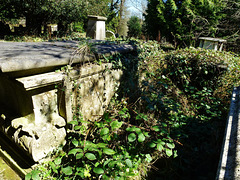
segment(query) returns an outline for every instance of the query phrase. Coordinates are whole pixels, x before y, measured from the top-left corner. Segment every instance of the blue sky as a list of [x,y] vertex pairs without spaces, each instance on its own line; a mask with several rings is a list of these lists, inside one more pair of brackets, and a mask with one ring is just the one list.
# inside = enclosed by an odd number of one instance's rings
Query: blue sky
[[141,17],[142,17],[142,14],[140,10],[142,10],[141,2],[145,4],[145,5],[147,4],[147,0],[126,0],[126,4],[128,8],[128,9],[130,12],[130,16],[135,15]]

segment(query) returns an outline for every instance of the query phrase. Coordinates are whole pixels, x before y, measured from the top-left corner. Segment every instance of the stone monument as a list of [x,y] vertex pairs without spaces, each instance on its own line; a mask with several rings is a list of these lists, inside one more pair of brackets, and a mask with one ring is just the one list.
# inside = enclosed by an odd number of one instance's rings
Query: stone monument
[[227,42],[226,41],[226,40],[218,38],[202,37],[199,38],[200,42],[199,47],[206,49],[211,49],[215,50],[222,51],[223,47],[223,43]]
[[108,19],[105,17],[97,16],[93,16],[92,15],[88,16],[88,23],[87,32],[86,36],[91,38],[93,39],[100,40],[104,40],[106,36],[105,23],[105,21]]

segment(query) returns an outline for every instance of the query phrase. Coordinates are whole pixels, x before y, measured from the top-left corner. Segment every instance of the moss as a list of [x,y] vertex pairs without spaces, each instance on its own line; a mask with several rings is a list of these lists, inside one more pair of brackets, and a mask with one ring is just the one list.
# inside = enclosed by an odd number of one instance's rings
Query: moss
[[9,180],[11,179],[18,180],[22,179],[6,164],[6,163],[0,156],[0,179],[3,180]]

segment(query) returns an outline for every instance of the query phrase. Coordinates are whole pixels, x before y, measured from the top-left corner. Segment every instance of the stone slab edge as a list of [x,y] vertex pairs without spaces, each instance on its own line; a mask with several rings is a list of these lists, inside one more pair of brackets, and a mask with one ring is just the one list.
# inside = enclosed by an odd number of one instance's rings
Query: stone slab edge
[[[235,87],[232,94],[230,108],[228,118],[226,124],[225,133],[221,152],[220,159],[217,172],[216,179],[217,180],[233,180],[238,179],[235,177],[239,175],[239,170],[236,165],[240,164],[239,163],[240,157],[239,152],[237,152],[240,145],[240,143],[238,137],[240,132],[233,132],[236,131],[240,131],[240,126],[239,122],[240,118],[239,116],[240,112],[240,85],[239,87]],[[237,141],[238,142],[233,142],[233,140]],[[237,137],[232,137],[232,136],[236,136]],[[235,143],[237,144],[232,144]],[[236,153],[231,153],[234,152]]]
[[70,52],[69,55],[62,58],[58,58],[54,57],[55,58],[45,57],[41,56],[37,57],[32,56],[32,57],[23,59],[21,56],[13,59],[3,60],[5,61],[0,61],[0,68],[1,72],[5,73],[6,72],[14,72],[27,70],[43,68],[64,66],[70,64],[75,64],[87,62],[92,61],[94,61],[96,57],[101,58],[117,54],[119,54],[128,53],[137,49],[133,46],[124,44],[120,45],[107,45],[101,44],[103,45],[95,45],[94,48],[94,55],[90,55],[82,56],[78,54],[72,56]]

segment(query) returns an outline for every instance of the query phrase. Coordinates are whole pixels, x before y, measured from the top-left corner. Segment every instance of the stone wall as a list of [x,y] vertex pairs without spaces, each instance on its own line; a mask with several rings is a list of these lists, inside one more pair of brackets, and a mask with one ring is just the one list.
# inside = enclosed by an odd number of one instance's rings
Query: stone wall
[[[68,75],[63,72],[52,72],[15,79],[11,79],[3,74],[0,75],[0,85],[5,88],[0,88],[1,104],[1,116],[0,120],[1,130],[5,133],[30,155],[34,161],[39,161],[52,151],[65,142],[66,130],[65,128],[67,121],[70,121],[73,113],[72,109],[78,108],[85,120],[94,120],[103,114],[114,92],[119,85],[122,72],[121,70],[111,70],[111,63],[99,65],[93,64],[72,69]],[[66,84],[66,79],[69,79],[70,89],[71,93],[68,93],[69,88]]]
[[[97,58],[99,59],[121,53],[130,53],[136,50],[134,46],[128,45],[106,44],[102,43],[94,46],[94,50],[95,54],[88,55],[74,54],[78,47],[79,42],[73,41],[65,42],[24,43],[0,42],[0,129],[5,135],[19,146],[35,161],[40,161],[60,145],[65,143],[66,129],[67,122],[71,121],[76,110],[81,113],[83,118],[87,120],[94,120],[102,116],[115,91],[120,84],[120,79],[123,72],[117,69],[113,69],[111,63],[103,63],[100,65],[92,62]],[[64,68],[61,72],[55,70]]]

